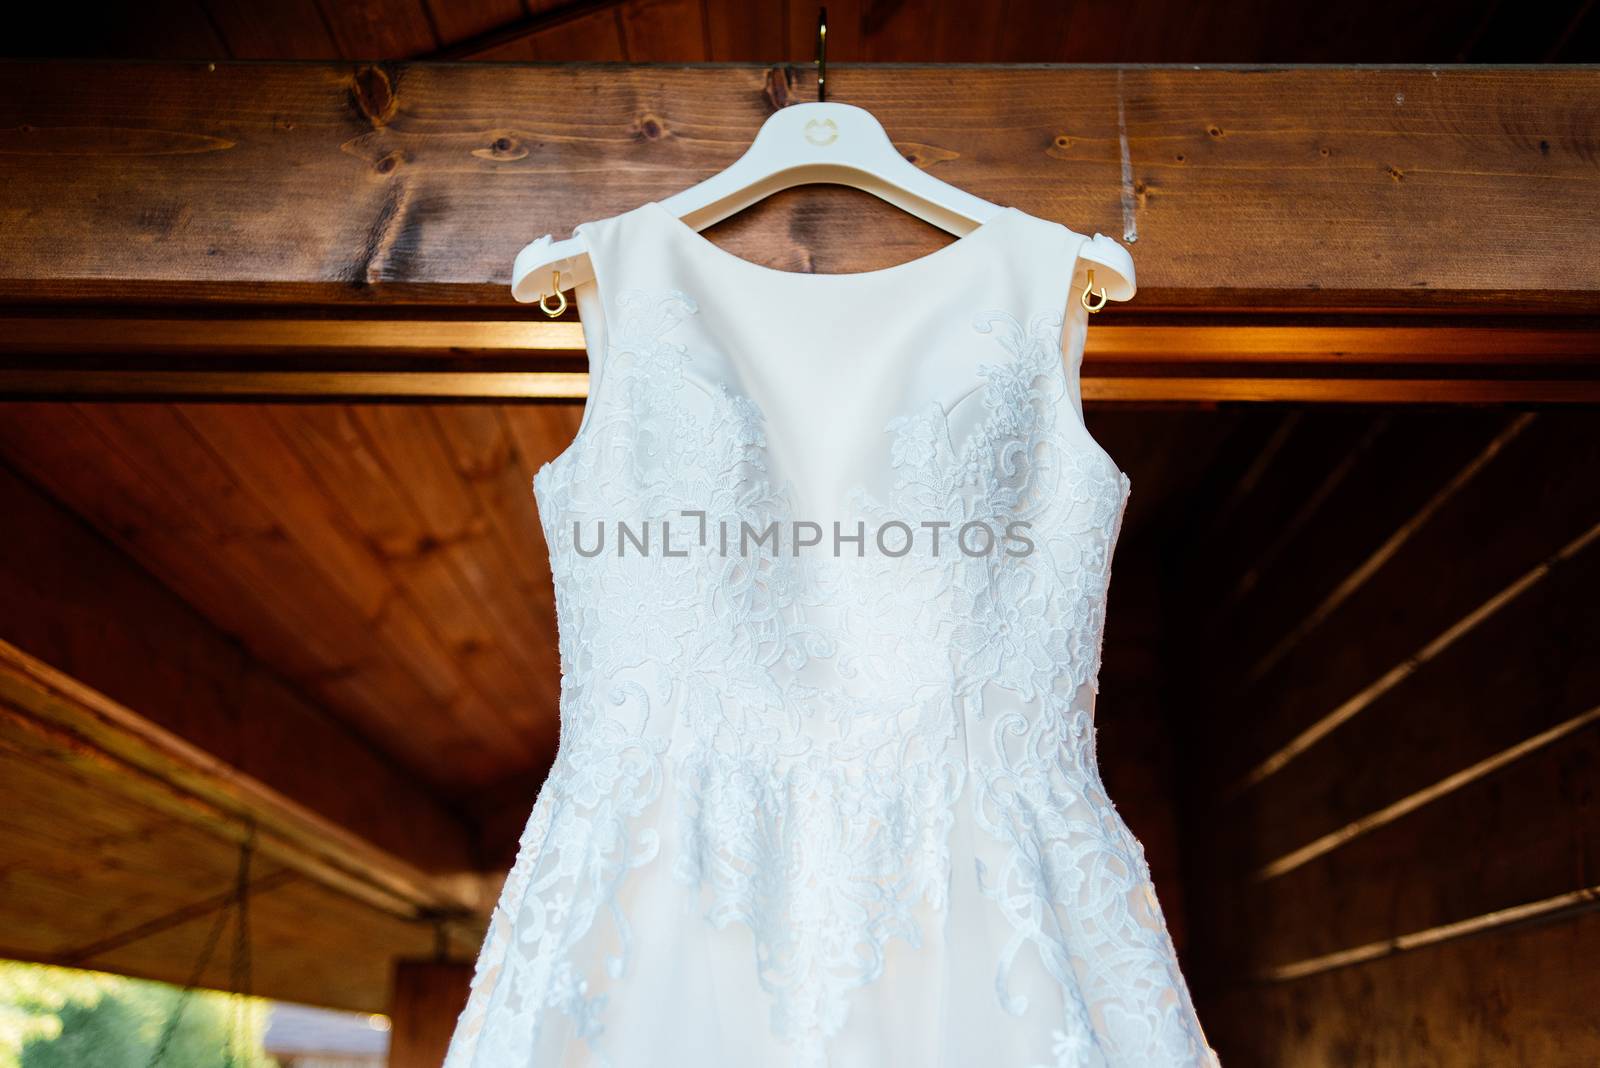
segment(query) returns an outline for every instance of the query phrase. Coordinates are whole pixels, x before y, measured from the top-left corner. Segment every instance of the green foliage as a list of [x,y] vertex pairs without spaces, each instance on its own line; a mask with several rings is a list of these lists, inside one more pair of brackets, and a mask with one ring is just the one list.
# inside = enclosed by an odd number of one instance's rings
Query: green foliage
[[197,990],[184,1002],[181,988],[93,972],[0,961],[0,1068],[146,1068],[163,1031],[181,1003],[179,1024],[160,1064],[161,1068],[220,1068],[228,1063],[229,1034],[238,1034],[234,1068],[271,1068],[276,1063],[260,1050],[269,1005],[255,998],[241,1003],[222,994]]

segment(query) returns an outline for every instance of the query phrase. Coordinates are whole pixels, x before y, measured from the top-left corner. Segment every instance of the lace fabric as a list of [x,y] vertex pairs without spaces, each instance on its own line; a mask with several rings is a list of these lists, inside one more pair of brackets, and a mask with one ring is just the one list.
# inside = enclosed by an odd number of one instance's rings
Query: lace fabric
[[[578,293],[595,376],[579,438],[534,480],[556,582],[562,667],[560,747],[495,910],[446,1068],[525,1068],[570,1064],[1164,1066],[1212,1065],[1138,844],[1106,795],[1096,761],[1094,717],[1111,562],[1132,484],[1084,429],[1076,380],[1087,318],[1066,296],[1081,235],[1016,212],[984,237],[1032,269],[998,269],[977,310],[951,310],[960,282],[913,269],[824,278],[839,320],[810,338],[777,273],[674,243],[644,210],[586,226],[599,279]],[[923,323],[908,335],[889,324],[874,333],[891,358],[867,399],[888,416],[871,425],[840,416],[843,443],[818,437],[781,377],[741,355],[769,329],[822,352],[876,329],[861,317],[912,286]],[[741,551],[740,540],[776,530],[776,550]],[[801,552],[800,523],[815,523],[818,552]],[[978,553],[961,537],[984,529],[994,544]]]

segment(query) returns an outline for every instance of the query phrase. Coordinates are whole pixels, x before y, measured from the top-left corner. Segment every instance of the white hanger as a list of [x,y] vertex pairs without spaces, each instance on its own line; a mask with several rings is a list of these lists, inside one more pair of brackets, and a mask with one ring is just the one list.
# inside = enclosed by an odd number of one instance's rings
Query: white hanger
[[[894,146],[881,124],[866,110],[834,101],[784,106],[769,117],[746,152],[725,170],[660,202],[662,206],[699,231],[776,192],[808,183],[836,183],[867,191],[959,237],[1006,210],[936,178],[906,160]],[[516,257],[512,279],[513,294],[520,303],[536,302],[594,279],[585,239],[580,235],[557,242],[548,234],[525,247]],[[1081,257],[1095,270],[1093,286],[1111,300],[1130,300],[1136,289],[1134,266],[1128,251],[1111,238],[1096,233],[1083,247]]]

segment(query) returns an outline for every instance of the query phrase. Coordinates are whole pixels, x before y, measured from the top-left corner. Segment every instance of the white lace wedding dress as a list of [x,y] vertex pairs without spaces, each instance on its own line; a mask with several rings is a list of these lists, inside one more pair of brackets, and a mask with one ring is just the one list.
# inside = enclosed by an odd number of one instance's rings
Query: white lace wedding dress
[[1088,317],[1072,289],[1082,234],[1012,209],[931,255],[883,270],[841,275],[798,274],[761,267],[722,250],[654,203],[584,227],[598,279],[576,291],[592,367],[591,394],[576,441],[534,479],[556,583],[562,669],[560,747],[494,914],[446,1068],[548,1068],[552,1066],[1183,1066],[1212,1064],[1138,844],[1106,795],[1096,766],[1094,717],[1108,578],[1131,482],[1085,430],[1077,381]]

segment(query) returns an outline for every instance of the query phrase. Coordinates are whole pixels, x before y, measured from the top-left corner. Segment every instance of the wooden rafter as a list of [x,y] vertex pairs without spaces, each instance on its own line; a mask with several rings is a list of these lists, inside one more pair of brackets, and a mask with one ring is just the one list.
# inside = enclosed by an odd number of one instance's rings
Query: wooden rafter
[[[667,194],[731,162],[771,108],[811,96],[808,70],[768,67],[149,64],[0,63],[0,152],[10,167],[6,224],[0,231],[1,391],[9,395],[489,398],[582,396],[576,324],[543,322],[508,299],[510,258],[524,241]],[[1097,318],[1085,369],[1087,398],[1158,403],[1263,400],[1542,402],[1595,401],[1600,275],[1577,220],[1600,214],[1593,147],[1600,72],[1583,68],[1122,68],[905,66],[841,68],[837,98],[873,108],[910,158],[978,194],[1129,243],[1141,271],[1140,298]],[[943,240],[920,223],[834,190],[775,197],[722,227],[729,251],[778,267],[832,271],[869,269],[926,252]],[[250,365],[244,356],[297,353],[296,367]]]
[[132,792],[141,803],[194,823],[231,843],[243,840],[253,825],[260,855],[365,904],[404,919],[424,919],[435,915],[471,917],[484,905],[484,889],[476,876],[464,872],[447,878],[428,874],[137,715],[104,695],[91,690],[9,644],[0,641],[0,723],[11,743],[37,753],[38,758],[70,761],[87,775]]
[[[0,317],[0,397],[135,399],[195,398],[304,400],[319,397],[371,400],[579,400],[587,393],[581,325],[574,321],[540,322],[526,319],[245,317],[236,310],[227,317],[111,316],[71,319],[39,314]],[[1305,322],[1230,324],[1190,315],[1153,322],[1117,309],[1090,331],[1083,372],[1085,397],[1093,402],[1260,401],[1404,403],[1475,402],[1600,403],[1600,322],[1577,317],[1540,327],[1509,319],[1467,322],[1445,317],[1372,317],[1358,324],[1334,322],[1327,316],[1304,316]]]
[[8,745],[128,792],[142,803],[237,841],[251,822],[261,831],[262,855],[393,914],[405,916],[472,910],[481,905],[471,830],[449,807],[323,710],[315,706],[128,559],[11,472],[0,467],[0,510],[6,514],[6,553],[0,563],[0,702],[0,736]]

